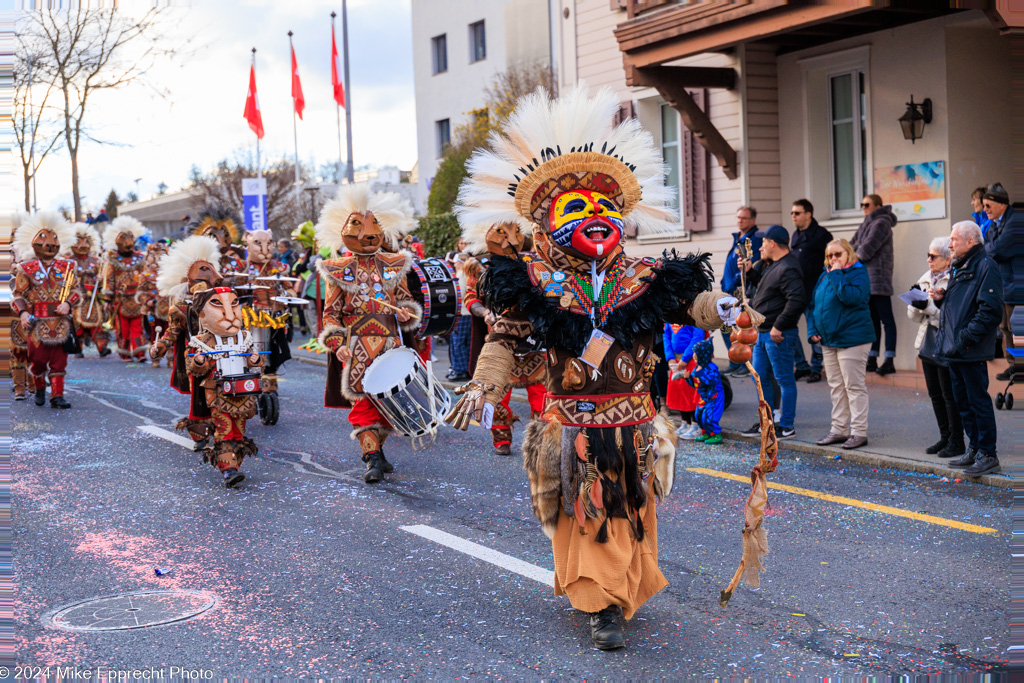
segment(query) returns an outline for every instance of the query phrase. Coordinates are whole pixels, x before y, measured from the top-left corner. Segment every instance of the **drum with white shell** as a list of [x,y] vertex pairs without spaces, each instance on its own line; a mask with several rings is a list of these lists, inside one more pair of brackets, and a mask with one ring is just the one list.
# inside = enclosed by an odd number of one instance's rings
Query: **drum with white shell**
[[429,365],[425,365],[417,353],[407,347],[399,347],[386,352],[373,361],[362,379],[363,391],[398,433],[411,437],[433,436],[444,415],[451,409],[451,398],[443,386],[434,378]]

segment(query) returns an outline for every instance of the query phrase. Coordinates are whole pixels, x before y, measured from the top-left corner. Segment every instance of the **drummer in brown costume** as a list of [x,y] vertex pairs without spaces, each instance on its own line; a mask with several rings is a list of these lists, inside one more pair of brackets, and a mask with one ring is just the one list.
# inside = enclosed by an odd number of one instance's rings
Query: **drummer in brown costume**
[[344,246],[352,255],[321,261],[319,268],[327,283],[320,343],[329,349],[325,405],[332,408],[351,408],[348,418],[353,428],[352,438],[358,441],[365,464],[364,482],[379,482],[386,473],[394,470],[383,454],[384,441],[393,429],[363,392],[362,379],[369,365],[383,353],[402,344],[401,331],[415,329],[423,312],[409,291],[406,278],[413,257],[407,252],[390,253],[380,250],[385,238],[396,244],[414,226],[412,206],[395,193],[374,193],[362,186],[342,186],[337,197],[325,206],[316,227],[317,242],[338,254]]
[[211,431],[210,422],[211,415],[204,391],[193,391],[193,385],[185,363],[185,349],[190,337],[199,331],[199,324],[195,313],[191,308],[191,299],[195,294],[220,284],[221,277],[216,265],[220,259],[220,251],[215,238],[206,236],[191,236],[173,244],[166,255],[160,259],[156,284],[159,295],[167,297],[169,301],[168,325],[159,339],[150,347],[150,358],[161,359],[168,351],[172,351],[170,386],[179,392],[190,396],[189,416],[178,421],[176,428],[187,432],[194,442],[193,450],[199,452],[206,448]]
[[77,308],[75,317],[76,333],[80,339],[79,345],[81,349],[81,342],[88,338],[94,342],[100,357],[105,357],[112,352],[109,346],[110,334],[103,326],[105,320],[104,303],[97,286],[102,267],[100,241],[100,236],[92,226],[84,223],[74,224],[76,240],[71,247],[71,257],[76,265],[76,274],[83,288],[83,305]]
[[669,230],[671,190],[663,186],[664,168],[651,136],[632,118],[612,129],[619,99],[606,88],[593,99],[579,86],[553,102],[540,92],[520,100],[503,136],[493,134],[488,149],[473,154],[459,196],[463,221],[496,223],[525,219],[536,223],[537,260],[527,263],[495,255],[480,287],[485,305],[499,313],[471,380],[449,418],[460,428],[485,415],[506,393],[518,343],[531,337],[546,345],[548,358],[547,393],[543,415],[527,427],[523,445],[524,465],[529,475],[534,511],[553,546],[556,595],[566,594],[574,608],[590,613],[591,639],[602,650],[625,646],[618,613],[629,619],[646,600],[668,584],[658,566],[656,498],[671,490],[675,450],[673,427],[653,410],[649,384],[657,358],[650,352],[665,320],[715,329],[731,316],[735,299],[711,292],[712,275],[707,255],[642,259],[625,256],[620,241],[626,227],[635,227],[640,235]]
[[[151,344],[156,343],[163,331],[167,329],[170,303],[168,297],[160,295],[156,283],[160,259],[166,254],[169,248],[168,242],[161,240],[149,244],[146,251],[145,265],[140,286],[141,296],[143,300],[144,327]],[[159,367],[160,360],[151,356],[151,363],[153,367]]]
[[16,254],[23,258],[31,252],[35,257],[21,262],[13,268],[10,281],[12,291],[11,310],[19,319],[20,333],[27,340],[27,355],[34,384],[36,406],[45,405],[47,379],[51,389],[50,408],[66,409],[72,406],[63,396],[67,362],[64,342],[74,333],[72,316],[76,307],[81,303],[81,290],[78,284],[73,261],[57,258],[59,253],[70,247],[74,240],[74,228],[56,212],[40,212],[25,220],[16,230],[12,245]]
[[[473,373],[487,334],[498,317],[484,305],[479,293],[479,282],[486,270],[492,256],[500,255],[529,262],[536,257],[528,251],[532,242],[528,221],[495,224],[463,224],[463,234],[467,253],[486,252],[486,256],[468,256],[462,268],[465,304],[473,318],[473,327],[471,335],[469,369]],[[532,344],[524,341],[516,351],[509,390],[495,409],[495,415],[490,429],[496,455],[511,455],[513,424],[518,418],[512,411],[510,401],[512,388],[526,388],[532,419],[541,416],[545,391],[546,355]]]
[[131,216],[119,216],[113,220],[105,230],[103,237],[106,254],[102,281],[103,293],[109,303],[107,312],[112,318],[117,344],[117,351],[121,359],[129,362],[134,359],[142,363],[150,346],[143,325],[143,303],[140,297],[143,271],[145,267],[145,254],[135,248],[136,240],[149,232],[143,224]]
[[[278,390],[277,369],[292,358],[287,338],[287,326],[290,320],[288,305],[274,298],[288,296],[286,284],[290,281],[279,279],[288,276],[289,268],[286,264],[274,259],[276,243],[270,230],[254,230],[245,232],[244,241],[247,255],[246,270],[249,276],[248,284],[254,287],[251,291],[251,304],[243,308],[243,318],[246,322],[246,328],[258,335],[256,328],[262,328],[266,337],[266,351],[271,352],[264,357],[265,365],[262,380],[262,391],[267,394],[276,394]],[[239,294],[245,298],[246,290],[241,290]]]

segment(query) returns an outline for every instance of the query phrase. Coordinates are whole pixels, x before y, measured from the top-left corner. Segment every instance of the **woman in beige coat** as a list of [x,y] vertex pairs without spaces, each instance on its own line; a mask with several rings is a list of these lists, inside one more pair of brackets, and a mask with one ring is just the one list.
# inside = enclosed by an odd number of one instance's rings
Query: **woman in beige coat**
[[[928,392],[940,431],[940,440],[927,448],[925,453],[934,454],[941,458],[949,458],[965,454],[964,433],[959,411],[954,399],[948,366],[937,358],[935,336],[938,329],[940,312],[930,297],[907,306],[908,318],[921,324],[915,342],[922,366]],[[929,268],[913,287],[927,293],[931,289],[946,289],[949,277],[950,255],[948,237],[937,237],[930,243],[927,256]]]

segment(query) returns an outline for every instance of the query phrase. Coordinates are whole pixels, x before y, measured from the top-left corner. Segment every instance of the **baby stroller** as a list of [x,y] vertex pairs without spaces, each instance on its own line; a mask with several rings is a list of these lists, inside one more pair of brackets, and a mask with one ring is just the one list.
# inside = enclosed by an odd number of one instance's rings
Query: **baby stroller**
[[1015,347],[1007,351],[1014,359],[1013,371],[1005,388],[1002,392],[998,392],[995,397],[995,409],[1013,410],[1014,398],[1010,391],[1011,387],[1016,383],[1024,382],[1024,349],[1020,348],[1024,341],[1024,307],[1018,307],[1011,316],[1010,325],[1013,334]]

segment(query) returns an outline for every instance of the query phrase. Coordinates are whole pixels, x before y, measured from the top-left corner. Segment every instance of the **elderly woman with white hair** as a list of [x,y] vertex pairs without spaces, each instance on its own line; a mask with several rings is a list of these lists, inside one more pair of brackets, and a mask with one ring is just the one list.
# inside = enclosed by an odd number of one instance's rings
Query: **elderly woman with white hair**
[[[953,394],[948,363],[935,357],[937,352],[936,339],[939,326],[940,312],[933,299],[929,296],[907,306],[907,314],[910,319],[920,324],[915,343],[921,363],[928,393],[940,432],[940,439],[934,444],[925,449],[926,453],[945,458],[960,456],[965,453],[963,426]],[[928,247],[927,258],[928,268],[912,288],[920,290],[926,294],[932,289],[945,290],[948,285],[951,257],[948,236],[934,238]]]

